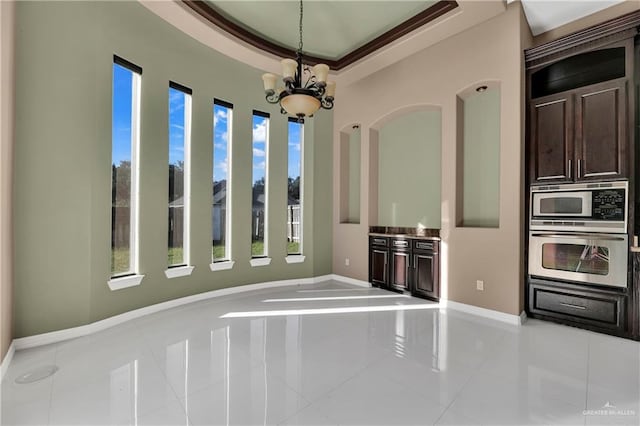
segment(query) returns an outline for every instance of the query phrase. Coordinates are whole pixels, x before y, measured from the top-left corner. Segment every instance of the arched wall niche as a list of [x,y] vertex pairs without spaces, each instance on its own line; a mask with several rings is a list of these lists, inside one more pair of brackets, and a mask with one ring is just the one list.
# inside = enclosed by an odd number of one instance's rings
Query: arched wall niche
[[383,226],[429,228],[439,229],[441,225],[441,165],[442,111],[440,106],[428,104],[405,106],[385,114],[373,123],[369,129],[369,225],[374,226]]

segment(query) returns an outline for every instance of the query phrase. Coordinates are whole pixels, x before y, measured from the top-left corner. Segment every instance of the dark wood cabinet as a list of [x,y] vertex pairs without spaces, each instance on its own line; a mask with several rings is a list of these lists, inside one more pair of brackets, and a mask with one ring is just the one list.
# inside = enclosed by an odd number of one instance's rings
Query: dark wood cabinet
[[[550,189],[557,184],[581,181],[600,186],[599,181],[627,180],[629,189],[628,240],[640,232],[640,171],[637,167],[640,157],[637,147],[640,142],[640,39],[637,32],[640,27],[640,9],[555,40],[526,49],[524,53],[526,76],[526,149],[527,181],[523,189],[528,196],[532,185],[549,185]],[[531,277],[526,267],[526,310],[530,316],[640,340],[640,267],[634,263],[633,277],[626,288],[614,288],[577,282]],[[530,236],[530,226],[525,226],[525,260]],[[531,212],[530,198],[525,197],[526,222]]]
[[575,96],[576,140],[576,176],[578,180],[610,178],[619,178],[627,176],[627,106],[627,82],[623,79],[590,86],[576,90]]
[[436,252],[427,252],[415,251],[413,254],[413,259],[414,277],[413,281],[414,285],[413,290],[414,295],[427,298],[439,299],[439,254]]
[[385,238],[371,236],[369,242],[369,280],[373,286],[405,293],[410,293],[415,296],[434,300],[438,300],[439,296],[440,269],[439,240],[427,240],[415,238]]
[[618,79],[532,100],[530,106],[530,179],[532,183],[553,183],[600,179],[613,179],[627,177],[627,107],[626,80]]
[[531,279],[529,283],[529,312],[535,317],[560,321],[592,329],[596,331],[606,331],[623,335],[625,326],[625,317],[626,297],[618,292],[603,290],[592,287],[547,281],[538,279]]
[[530,142],[531,156],[530,169],[531,181],[539,183],[549,182],[568,181],[572,180],[573,152],[573,99],[571,94],[564,93],[559,95],[554,95],[536,99],[530,102],[530,115],[531,131]]
[[369,281],[373,286],[385,288],[388,286],[389,274],[389,261],[388,238],[370,238],[369,251]]
[[410,263],[410,253],[407,251],[401,251],[391,250],[391,273],[389,283],[389,285],[392,289],[400,291],[410,291],[409,281],[410,273],[409,275]]

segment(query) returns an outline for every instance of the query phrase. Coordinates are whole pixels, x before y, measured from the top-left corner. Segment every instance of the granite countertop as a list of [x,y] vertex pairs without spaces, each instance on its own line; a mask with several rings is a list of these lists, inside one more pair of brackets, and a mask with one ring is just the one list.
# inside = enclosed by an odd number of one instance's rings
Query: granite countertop
[[369,235],[374,236],[391,237],[402,238],[400,237],[429,240],[440,240],[440,230],[438,229],[418,228],[373,226],[369,228]]

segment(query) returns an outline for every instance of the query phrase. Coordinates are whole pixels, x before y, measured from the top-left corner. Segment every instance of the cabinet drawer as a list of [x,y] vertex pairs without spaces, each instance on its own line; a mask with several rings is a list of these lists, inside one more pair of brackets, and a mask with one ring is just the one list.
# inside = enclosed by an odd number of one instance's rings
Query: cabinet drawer
[[437,241],[421,240],[414,240],[413,244],[413,248],[416,250],[434,251],[437,252],[438,250],[439,243]]
[[384,247],[388,247],[388,238],[382,237],[370,237],[370,244],[374,246]]
[[532,287],[531,307],[533,312],[578,322],[583,322],[602,326],[617,327],[621,325],[623,304],[621,298],[611,296],[573,292],[569,292],[547,288],[542,288]]
[[394,249],[410,249],[410,242],[409,240],[401,239],[391,239],[391,248]]

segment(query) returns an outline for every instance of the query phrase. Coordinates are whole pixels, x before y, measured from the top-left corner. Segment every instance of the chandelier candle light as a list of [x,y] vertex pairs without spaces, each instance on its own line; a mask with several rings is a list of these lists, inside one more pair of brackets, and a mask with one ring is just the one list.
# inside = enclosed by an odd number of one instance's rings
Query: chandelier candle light
[[297,117],[300,122],[306,117],[311,117],[320,108],[333,109],[335,90],[335,82],[327,81],[329,67],[325,64],[320,63],[311,68],[304,64],[302,51],[303,45],[303,4],[300,0],[300,11],[299,32],[300,36],[298,49],[296,53],[296,60],[290,59],[281,60],[284,88],[280,87],[276,90],[276,84],[277,76],[270,73],[262,74],[267,103],[280,104],[282,113]]

